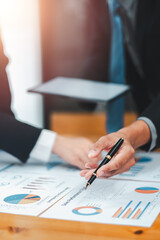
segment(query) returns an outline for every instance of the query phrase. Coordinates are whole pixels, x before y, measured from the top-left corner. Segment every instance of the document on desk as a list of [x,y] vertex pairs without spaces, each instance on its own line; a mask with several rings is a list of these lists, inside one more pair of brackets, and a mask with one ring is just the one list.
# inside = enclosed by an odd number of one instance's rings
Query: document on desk
[[[3,158],[0,165],[0,172],[4,171],[11,172],[22,173],[20,172],[27,173],[37,174],[41,173],[45,175],[52,176],[57,176],[61,175],[63,176],[68,175],[66,176],[70,175],[75,178],[80,177],[80,171],[81,170],[76,167],[70,165],[65,162],[56,155],[53,154],[48,162],[46,163],[39,161],[31,159],[30,158],[24,168],[24,164],[16,163],[16,165],[12,158],[12,161],[7,161],[8,158],[3,153]],[[127,172],[112,177],[112,179],[122,179],[140,181],[147,181],[160,182],[160,153],[156,152],[149,153],[143,152],[136,152],[135,156],[136,162],[135,166],[134,166]]]
[[0,173],[7,170],[12,168],[14,165],[19,163],[19,160],[11,155],[5,152],[0,150]]
[[55,205],[43,214],[40,217],[47,218],[62,219],[66,220],[92,222],[110,224],[131,225],[135,226],[150,227],[159,213],[160,199],[160,183],[136,182],[132,182],[101,179],[97,179],[86,191],[85,189],[85,185],[81,184],[75,188]]
[[152,153],[136,152],[136,164],[129,172],[115,176],[115,179],[111,178],[108,180],[98,179],[85,191],[86,180],[80,177],[80,169],[71,166],[53,154],[50,160],[47,164],[40,161],[29,159],[26,164],[22,164],[8,155],[0,152],[0,212],[26,215],[39,216],[47,218],[53,218],[102,223],[141,226],[148,227],[152,224],[159,212],[160,190],[160,153]]
[[[69,177],[68,178],[61,176],[60,178],[43,175],[42,174],[38,175],[29,173],[28,174],[12,173],[4,172],[0,174],[0,188],[1,192],[0,197],[0,212],[7,213],[18,214],[22,215],[39,216],[43,212],[54,204],[60,199],[72,190],[73,186],[73,179]],[[75,179],[75,184],[79,183],[79,179]]]
[[54,204],[67,193],[72,190],[74,186],[82,181],[82,180],[79,174],[80,170],[76,167],[72,167],[66,163],[57,156],[52,154],[50,161],[46,163],[33,159],[29,159],[26,164],[22,164],[16,159],[7,153],[0,151],[0,193],[1,191],[0,200],[0,212],[8,213],[25,215],[38,216],[43,212]]
[[160,153],[156,152],[149,153],[143,152],[136,152],[135,156],[136,164],[128,171],[118,175],[117,175],[111,178],[114,179],[122,179],[140,181],[145,181],[160,182]]
[[38,161],[37,159],[28,159],[27,163],[25,165],[19,162],[19,164],[12,163],[9,161],[5,163],[3,160],[1,164],[0,162],[0,166],[2,163],[2,168],[0,168],[0,172],[4,172],[3,171],[10,173],[14,172],[19,173],[21,174],[22,172],[25,174],[31,173],[32,174],[41,174],[49,176],[67,176],[71,175],[73,178],[73,175],[76,179],[77,177],[81,178],[80,175],[80,169],[65,162],[60,158],[56,155],[52,154],[52,155],[49,161],[47,162]]

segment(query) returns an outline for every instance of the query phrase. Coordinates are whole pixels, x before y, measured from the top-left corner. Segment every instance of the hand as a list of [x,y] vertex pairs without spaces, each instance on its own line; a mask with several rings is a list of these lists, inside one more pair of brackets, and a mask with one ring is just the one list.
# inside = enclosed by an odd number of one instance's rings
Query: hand
[[[124,141],[122,145],[118,151],[109,163],[101,167],[97,172],[97,176],[100,177],[110,177],[117,174],[127,171],[135,164],[134,153],[135,153],[134,149],[131,145],[126,136],[123,135],[118,133],[114,133],[105,136],[99,139],[97,143],[95,143],[93,149],[89,152],[89,156],[90,158],[94,157],[98,154],[103,150],[107,152],[111,149],[116,142],[122,137],[124,138]],[[98,164],[88,163],[84,166],[87,168],[91,168],[91,170],[85,170],[81,171],[81,176],[86,176],[84,177],[88,180],[91,176],[92,174],[98,166]]]
[[[88,158],[88,153],[91,149],[93,145],[93,144],[89,139],[82,137],[73,138],[69,137],[65,137],[58,135],[57,135],[55,143],[53,148],[53,152],[70,164],[78,167],[82,169],[86,168],[85,167],[85,164],[90,161],[89,156]],[[101,161],[101,154],[95,157],[92,158],[93,163],[98,162],[100,159]]]
[[[108,152],[113,146],[121,137],[125,139],[122,145],[116,154],[109,163],[101,167],[97,172],[97,176],[100,177],[110,177],[114,175],[122,173],[129,170],[135,164],[135,160],[134,156],[135,152],[135,148],[144,144],[148,142],[150,138],[150,133],[148,125],[144,122],[140,120],[137,120],[136,122],[131,125],[129,126],[131,127],[124,128],[115,133],[109,134],[99,139],[93,146],[92,150],[90,151],[88,156],[92,159],[93,156],[94,158],[99,155],[102,150]],[[91,168],[86,170],[81,171],[80,175],[83,176],[88,180],[91,176],[92,174],[98,166],[98,164],[92,163],[88,163],[84,166],[87,168]]]

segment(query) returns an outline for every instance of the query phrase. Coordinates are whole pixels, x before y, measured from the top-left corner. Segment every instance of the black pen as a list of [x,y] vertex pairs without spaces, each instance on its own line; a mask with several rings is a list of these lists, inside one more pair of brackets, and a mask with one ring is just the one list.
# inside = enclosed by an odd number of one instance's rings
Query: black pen
[[108,163],[112,158],[118,150],[122,144],[124,140],[123,138],[120,138],[112,148],[107,154],[103,160],[94,172],[88,181],[86,185],[86,190],[87,188],[87,187],[91,185],[94,180],[95,180],[97,176],[97,172],[100,167]]

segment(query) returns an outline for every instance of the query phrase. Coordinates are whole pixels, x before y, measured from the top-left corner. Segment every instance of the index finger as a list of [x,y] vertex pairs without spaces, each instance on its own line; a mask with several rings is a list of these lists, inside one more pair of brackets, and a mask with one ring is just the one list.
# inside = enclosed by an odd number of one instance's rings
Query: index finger
[[101,173],[102,171],[106,173],[106,172],[110,172],[111,171],[120,169],[126,162],[133,158],[135,153],[134,149],[128,146],[123,146],[125,147],[121,147],[121,148],[113,158],[112,160],[105,165],[100,168],[97,172],[97,175],[100,175],[100,171]]
[[93,146],[89,153],[88,152],[88,157],[91,158],[98,156],[103,150],[105,150],[109,149],[114,145],[115,141],[115,140],[108,135],[101,137]]

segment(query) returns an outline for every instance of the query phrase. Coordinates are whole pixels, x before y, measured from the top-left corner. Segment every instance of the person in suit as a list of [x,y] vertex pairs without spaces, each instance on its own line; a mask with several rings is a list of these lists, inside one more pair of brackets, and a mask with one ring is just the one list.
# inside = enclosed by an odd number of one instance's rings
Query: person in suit
[[6,71],[6,67],[8,63],[8,59],[4,54],[2,42],[0,33],[0,149],[5,151],[20,159],[24,164],[29,157],[45,161],[49,160],[50,155],[52,152],[58,155],[63,159],[69,163],[83,169],[85,164],[88,160],[88,152],[92,145],[92,143],[89,139],[85,138],[74,138],[64,137],[57,134],[49,130],[44,129],[40,129],[22,122],[18,121],[15,117],[10,107],[11,103],[11,95]]
[[[120,5],[119,12],[122,18],[125,53],[126,77],[126,81],[131,87],[131,92],[137,107],[137,111],[139,115],[138,119],[129,126],[123,128],[115,132],[102,137],[94,145],[92,149],[89,153],[90,158],[96,157],[103,150],[109,151],[109,150],[121,136],[125,139],[117,155],[105,166],[101,167],[97,173],[99,177],[109,177],[129,170],[135,163],[134,153],[137,148],[142,148],[143,150],[150,151],[160,147],[160,90],[159,77],[160,55],[160,1],[156,0],[119,0]],[[85,176],[87,180],[98,165],[97,164],[87,163],[85,168],[91,168],[91,170],[85,170],[81,172],[81,176]]]

